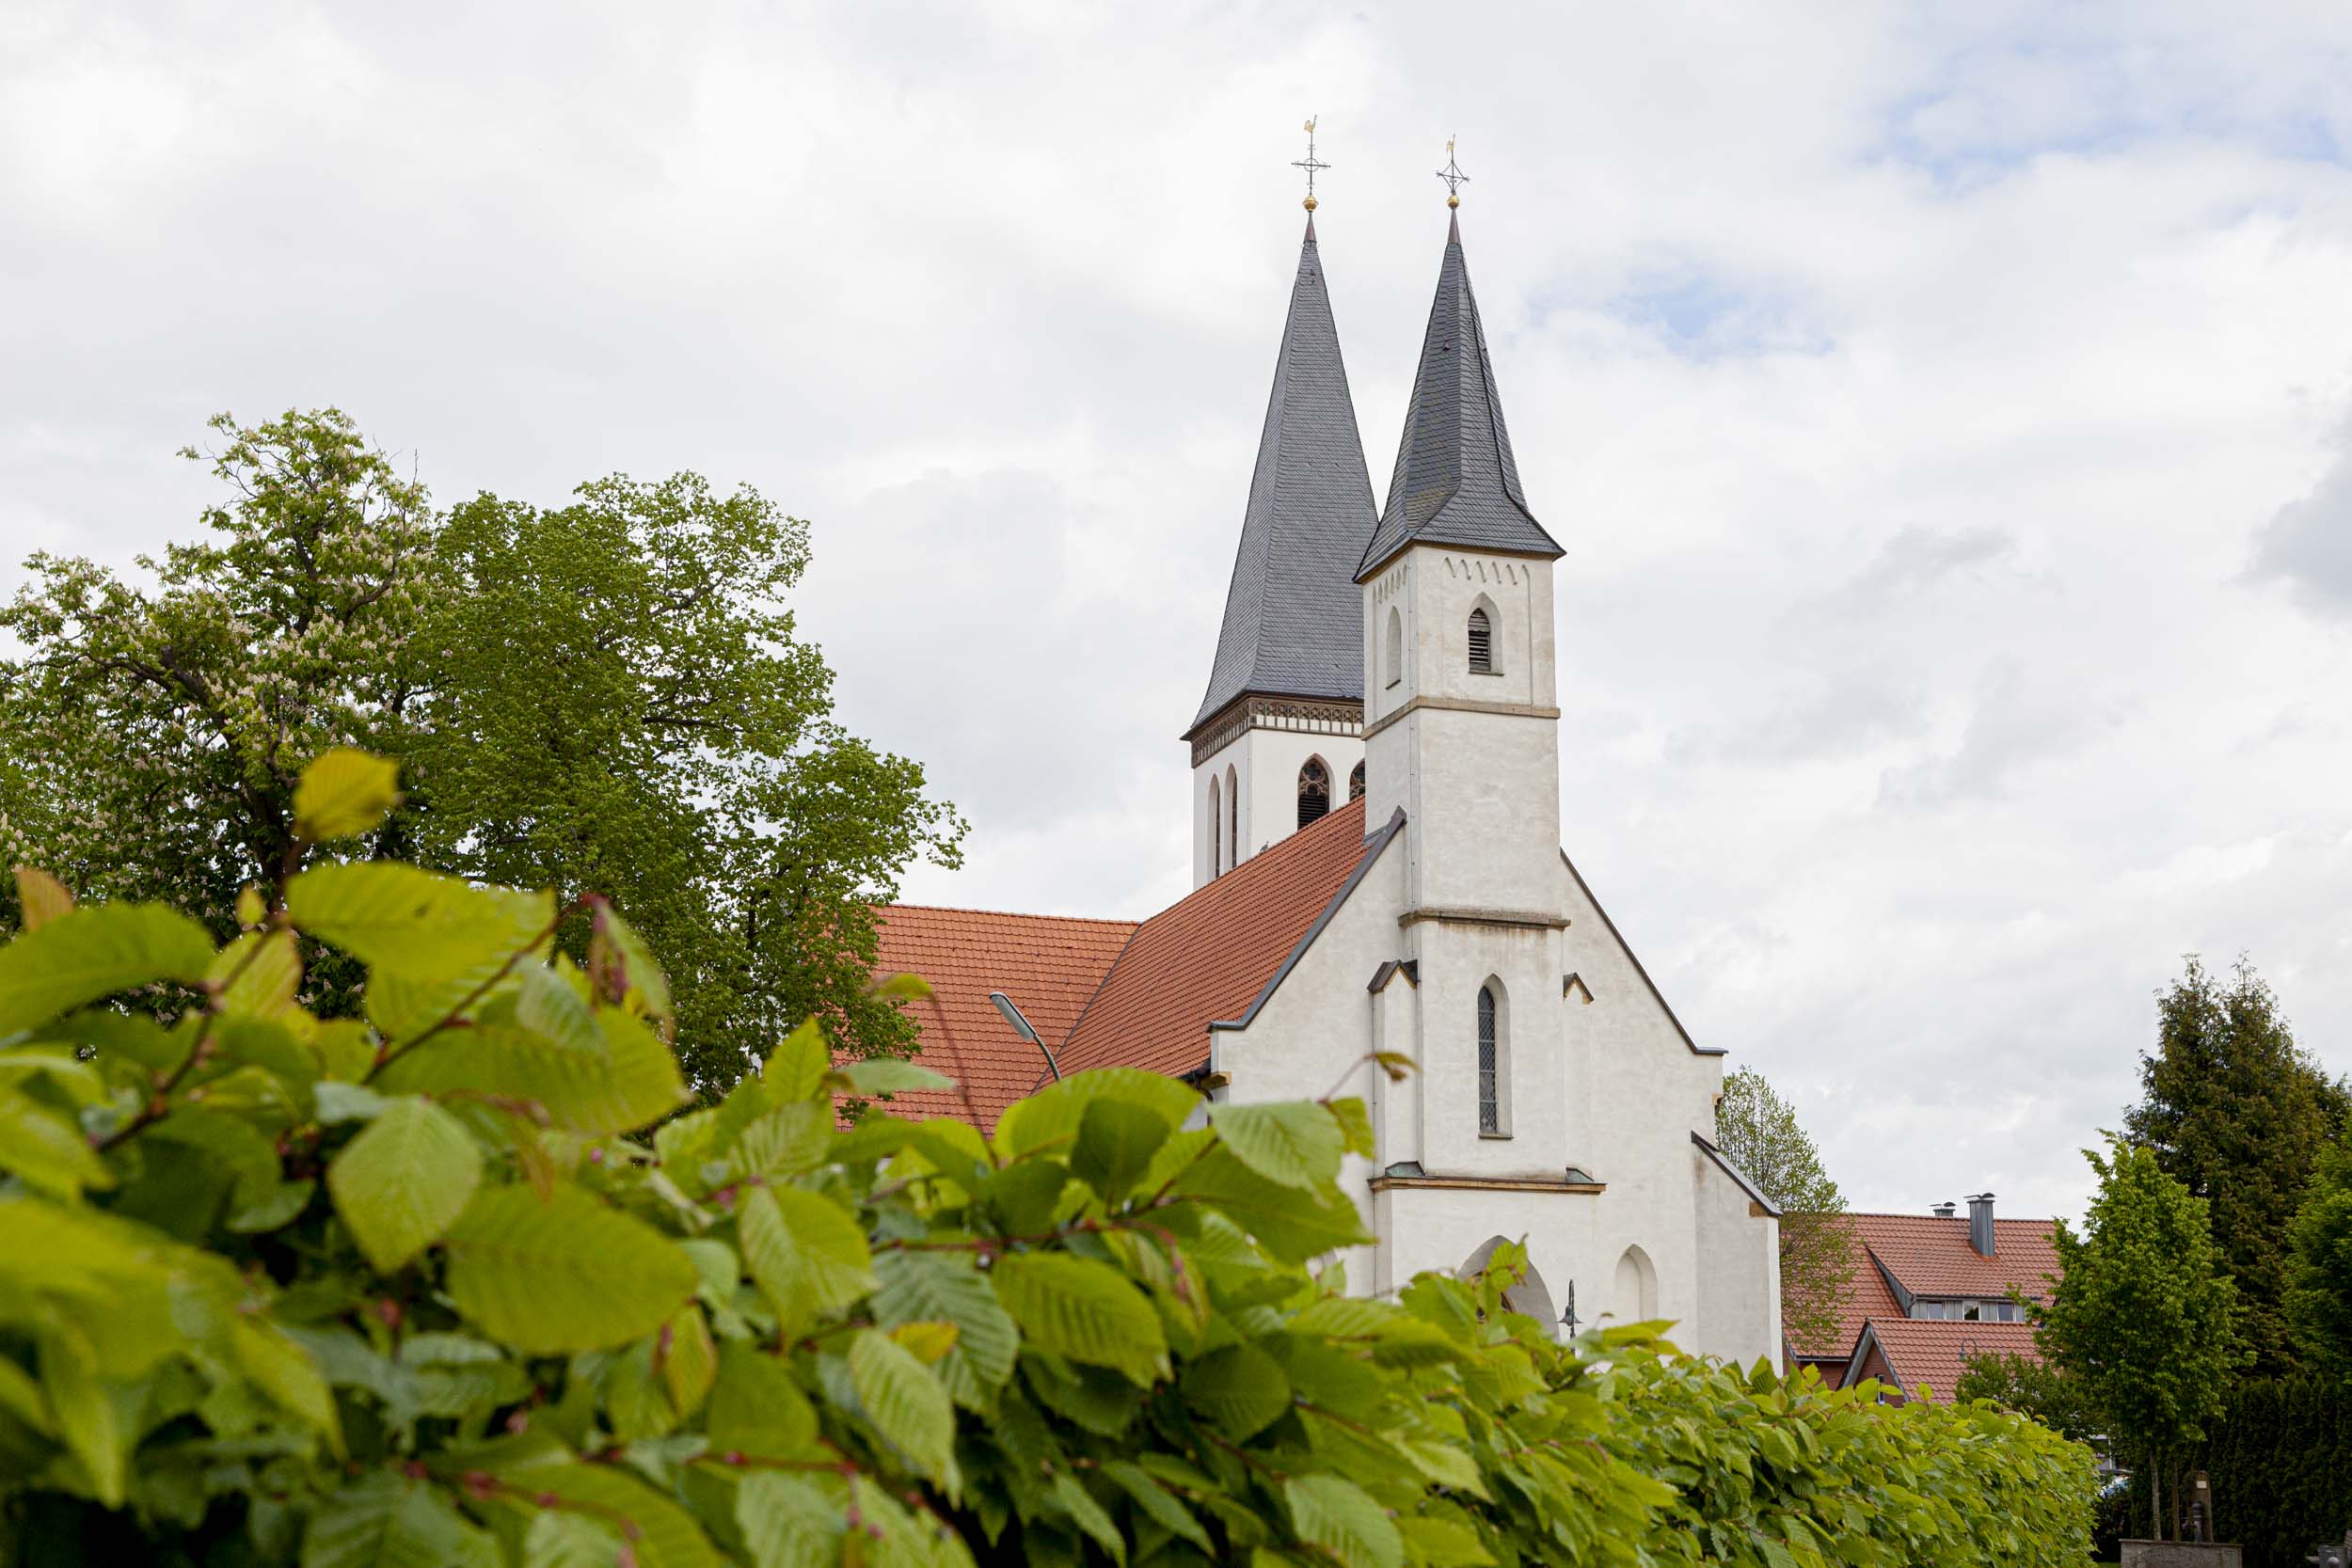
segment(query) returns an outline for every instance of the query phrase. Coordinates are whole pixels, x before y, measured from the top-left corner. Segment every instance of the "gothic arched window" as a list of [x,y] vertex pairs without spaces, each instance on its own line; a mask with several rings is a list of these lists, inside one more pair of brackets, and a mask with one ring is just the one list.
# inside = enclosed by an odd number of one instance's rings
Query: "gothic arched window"
[[1212,776],[1209,784],[1207,801],[1209,822],[1211,857],[1209,874],[1213,879],[1223,870],[1222,853],[1224,839],[1223,809],[1218,780]]
[[1302,829],[1328,815],[1331,801],[1331,788],[1327,768],[1319,757],[1311,757],[1301,767],[1297,783],[1297,826]]
[[1401,613],[1397,607],[1391,606],[1388,619],[1386,636],[1386,686],[1392,689],[1401,682],[1404,672],[1404,650]]
[[1225,781],[1228,837],[1228,858],[1225,863],[1228,869],[1237,865],[1243,857],[1243,845],[1239,823],[1240,794],[1237,784],[1237,776],[1233,768],[1230,765],[1226,770]]
[[1504,1118],[1505,1057],[1500,1003],[1495,983],[1490,981],[1480,988],[1477,1000],[1478,1063],[1478,1132],[1484,1135],[1507,1135]]
[[1469,671],[1475,673],[1491,673],[1493,670],[1491,622],[1485,609],[1479,608],[1471,610],[1468,622]]
[[1348,798],[1351,802],[1363,797],[1366,786],[1366,764],[1359,760],[1352,768],[1349,778],[1349,791]]

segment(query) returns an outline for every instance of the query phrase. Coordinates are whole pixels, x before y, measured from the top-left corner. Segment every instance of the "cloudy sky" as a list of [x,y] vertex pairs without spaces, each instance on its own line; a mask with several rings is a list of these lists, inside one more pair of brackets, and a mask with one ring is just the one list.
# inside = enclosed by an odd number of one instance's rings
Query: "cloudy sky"
[[1298,235],[1299,121],[1322,115],[1324,256],[1375,483],[1386,478],[1441,245],[1443,140],[1459,133],[1466,245],[1531,500],[1559,539],[1564,841],[1692,1029],[1792,1094],[1858,1205],[1911,1210],[1991,1186],[2008,1213],[2074,1212],[2086,1187],[2078,1149],[2131,1099],[2157,990],[2189,952],[2250,955],[2330,1069],[2352,1071],[2352,10],[2339,5],[1596,5],[1515,9],[1244,5],[125,7],[15,0],[0,15],[0,588],[34,547],[122,561],[191,531],[206,482],[170,455],[210,415],[338,403],[449,501],[483,489],[549,501],[592,474],[691,469],[754,485],[813,522],[818,559],[799,601],[855,728],[921,759],[974,823],[967,868],[912,878],[914,899],[1141,916],[1185,890],[1187,723],[1206,677]]

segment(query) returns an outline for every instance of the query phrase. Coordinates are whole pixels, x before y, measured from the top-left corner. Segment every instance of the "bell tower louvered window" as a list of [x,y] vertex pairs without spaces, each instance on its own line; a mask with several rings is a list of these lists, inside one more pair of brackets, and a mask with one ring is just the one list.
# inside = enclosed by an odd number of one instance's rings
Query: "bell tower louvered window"
[[1486,610],[1480,608],[1471,610],[1468,624],[1469,671],[1474,673],[1491,673],[1493,670],[1491,624]]
[[1331,789],[1327,768],[1320,758],[1311,757],[1300,768],[1297,785],[1297,826],[1302,829],[1328,815],[1331,801]]
[[1352,768],[1349,778],[1348,798],[1351,802],[1363,797],[1366,786],[1366,764],[1359,760]]
[[1502,1132],[1499,1072],[1500,1050],[1497,1000],[1491,986],[1483,986],[1477,998],[1479,1127],[1480,1133],[1494,1134]]

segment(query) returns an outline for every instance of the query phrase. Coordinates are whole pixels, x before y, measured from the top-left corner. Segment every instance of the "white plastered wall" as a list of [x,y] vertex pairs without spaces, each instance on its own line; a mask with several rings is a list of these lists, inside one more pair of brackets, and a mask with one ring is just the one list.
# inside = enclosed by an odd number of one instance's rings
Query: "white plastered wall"
[[1779,1305],[1778,1221],[1757,1213],[1752,1197],[1705,1150],[1692,1145],[1694,1221],[1700,1262],[1698,1331],[1692,1346],[1747,1366],[1761,1356],[1777,1369],[1784,1363]]
[[[1349,775],[1365,754],[1363,741],[1356,736],[1309,733],[1252,726],[1193,768],[1191,813],[1194,826],[1193,885],[1197,888],[1216,874],[1210,858],[1214,839],[1210,831],[1208,808],[1211,779],[1216,780],[1221,802],[1229,768],[1240,794],[1238,844],[1226,846],[1227,869],[1297,831],[1297,783],[1300,770],[1310,756],[1320,756],[1330,771],[1333,810],[1347,803]],[[1386,816],[1367,819],[1375,825]]]

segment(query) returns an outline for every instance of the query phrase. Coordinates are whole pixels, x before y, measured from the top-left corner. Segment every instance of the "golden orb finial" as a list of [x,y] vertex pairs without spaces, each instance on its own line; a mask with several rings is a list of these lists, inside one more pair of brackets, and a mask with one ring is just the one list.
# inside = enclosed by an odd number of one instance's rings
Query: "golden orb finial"
[[1458,189],[1460,184],[1469,182],[1470,177],[1460,170],[1454,157],[1455,139],[1451,137],[1447,140],[1448,165],[1437,172],[1437,177],[1445,182],[1449,191],[1447,204],[1450,209],[1455,209],[1459,207]]
[[1292,166],[1300,167],[1307,172],[1308,186],[1304,203],[1306,210],[1311,214],[1318,205],[1314,191],[1316,173],[1332,166],[1317,158],[1315,150],[1315,135],[1318,117],[1310,117],[1303,126],[1309,140],[1307,158],[1294,162]]

